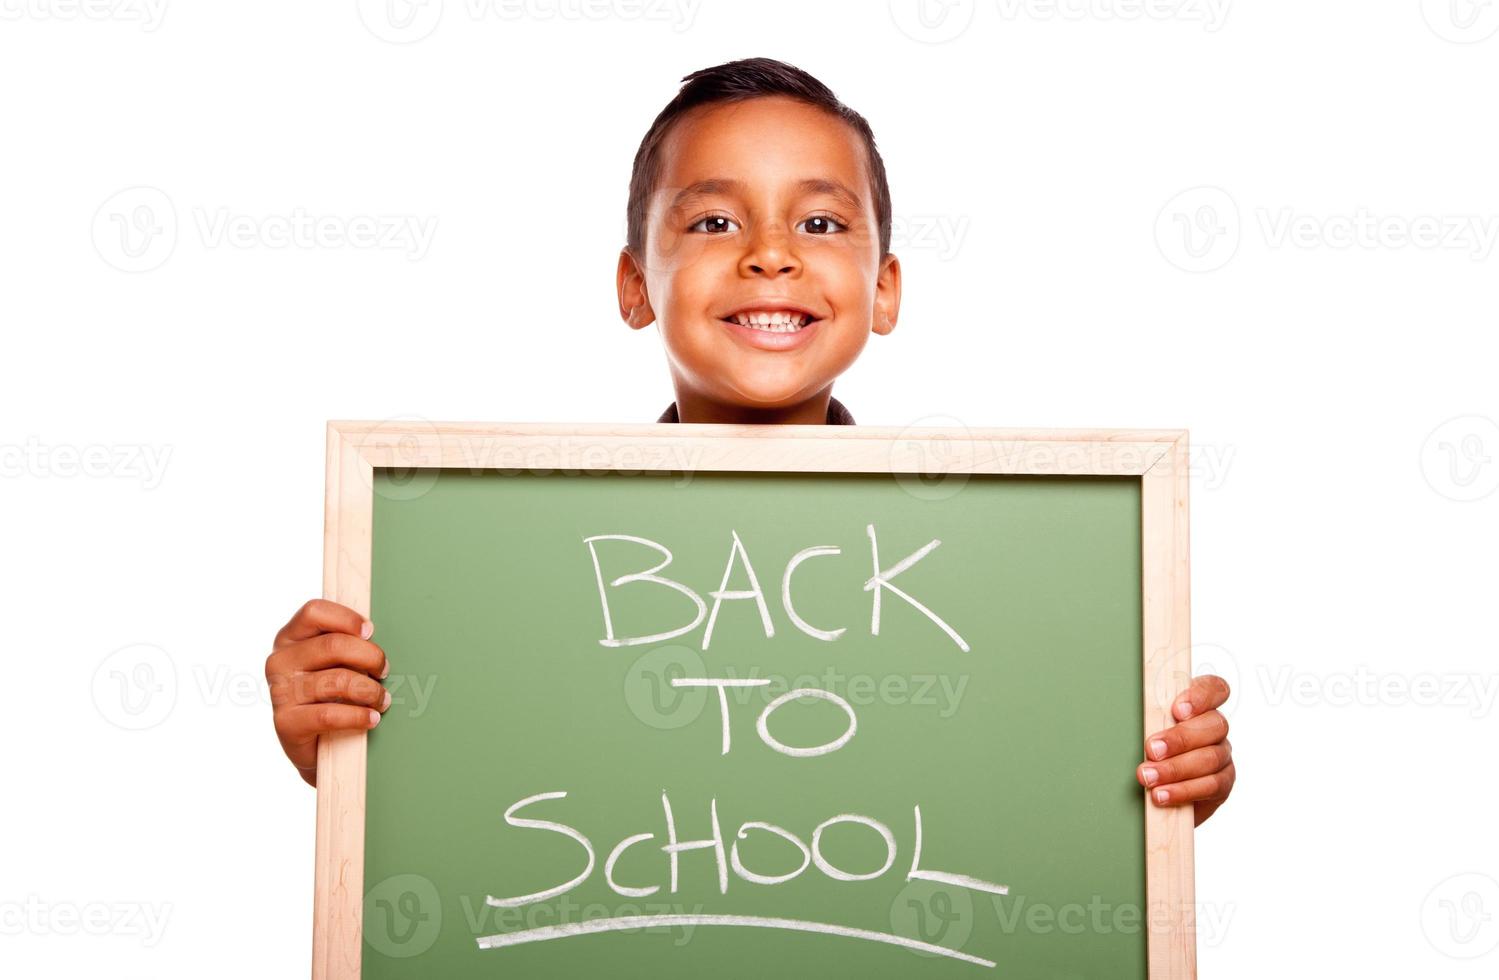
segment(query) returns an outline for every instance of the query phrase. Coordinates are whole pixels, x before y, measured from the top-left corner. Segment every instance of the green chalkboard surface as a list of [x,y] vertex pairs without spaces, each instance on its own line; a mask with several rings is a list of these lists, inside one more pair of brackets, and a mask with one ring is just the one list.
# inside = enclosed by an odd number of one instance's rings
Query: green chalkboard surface
[[[879,474],[679,473],[591,474],[375,470],[370,614],[391,663],[392,706],[368,740],[362,972],[366,978],[811,977],[1138,978],[1146,975],[1144,800],[1134,777],[1142,732],[1141,490],[1138,478],[974,476],[956,494],[925,493],[920,483]],[[785,700],[793,688],[827,692]],[[693,686],[710,678],[744,686]]]

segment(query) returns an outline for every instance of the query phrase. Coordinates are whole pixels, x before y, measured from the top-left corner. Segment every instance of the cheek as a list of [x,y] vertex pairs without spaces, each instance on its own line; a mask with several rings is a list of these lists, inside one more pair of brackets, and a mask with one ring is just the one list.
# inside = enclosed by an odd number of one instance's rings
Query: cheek
[[825,255],[819,256],[818,277],[831,299],[840,306],[839,315],[869,316],[874,301],[876,278],[870,271],[873,265],[863,248],[829,248]]
[[708,257],[706,235],[668,231],[652,232],[649,239],[645,264],[648,276],[673,277],[690,273],[695,268],[699,267]]
[[719,277],[710,274],[698,263],[673,275],[661,277],[653,301],[662,342],[668,357],[678,370],[702,384],[710,384],[715,375],[724,370],[730,337],[715,328],[712,318],[715,301],[723,295]]
[[[653,294],[661,299],[663,308],[699,318],[712,312],[735,287],[736,265],[726,249],[714,249],[695,244],[691,249],[692,254],[668,268],[652,269]],[[702,236],[696,236],[696,240],[701,241]]]

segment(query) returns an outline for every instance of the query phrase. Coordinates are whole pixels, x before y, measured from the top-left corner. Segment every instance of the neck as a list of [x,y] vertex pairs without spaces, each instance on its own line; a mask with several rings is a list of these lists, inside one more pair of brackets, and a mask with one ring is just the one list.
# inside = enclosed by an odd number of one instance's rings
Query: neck
[[781,408],[755,408],[717,402],[678,388],[676,400],[679,420],[683,423],[766,424],[827,424],[831,394],[831,385],[807,400]]

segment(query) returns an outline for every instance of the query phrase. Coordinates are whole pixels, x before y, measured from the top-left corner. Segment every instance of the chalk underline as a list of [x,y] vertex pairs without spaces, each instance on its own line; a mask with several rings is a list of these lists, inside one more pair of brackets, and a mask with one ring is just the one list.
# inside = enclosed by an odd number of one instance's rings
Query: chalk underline
[[883,943],[951,958],[990,968],[995,968],[996,962],[945,947],[893,934],[806,920],[722,914],[651,914],[594,919],[580,922],[534,928],[480,937],[476,940],[480,949],[499,948],[575,936],[653,927],[714,926],[731,926],[776,929],[833,935]]

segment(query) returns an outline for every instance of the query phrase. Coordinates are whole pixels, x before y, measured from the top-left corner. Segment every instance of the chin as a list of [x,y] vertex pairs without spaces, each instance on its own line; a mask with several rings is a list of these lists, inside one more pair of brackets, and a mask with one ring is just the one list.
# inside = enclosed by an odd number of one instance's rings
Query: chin
[[742,407],[767,410],[788,408],[808,399],[825,385],[798,379],[793,381],[785,380],[772,381],[736,379],[729,387],[727,400]]

